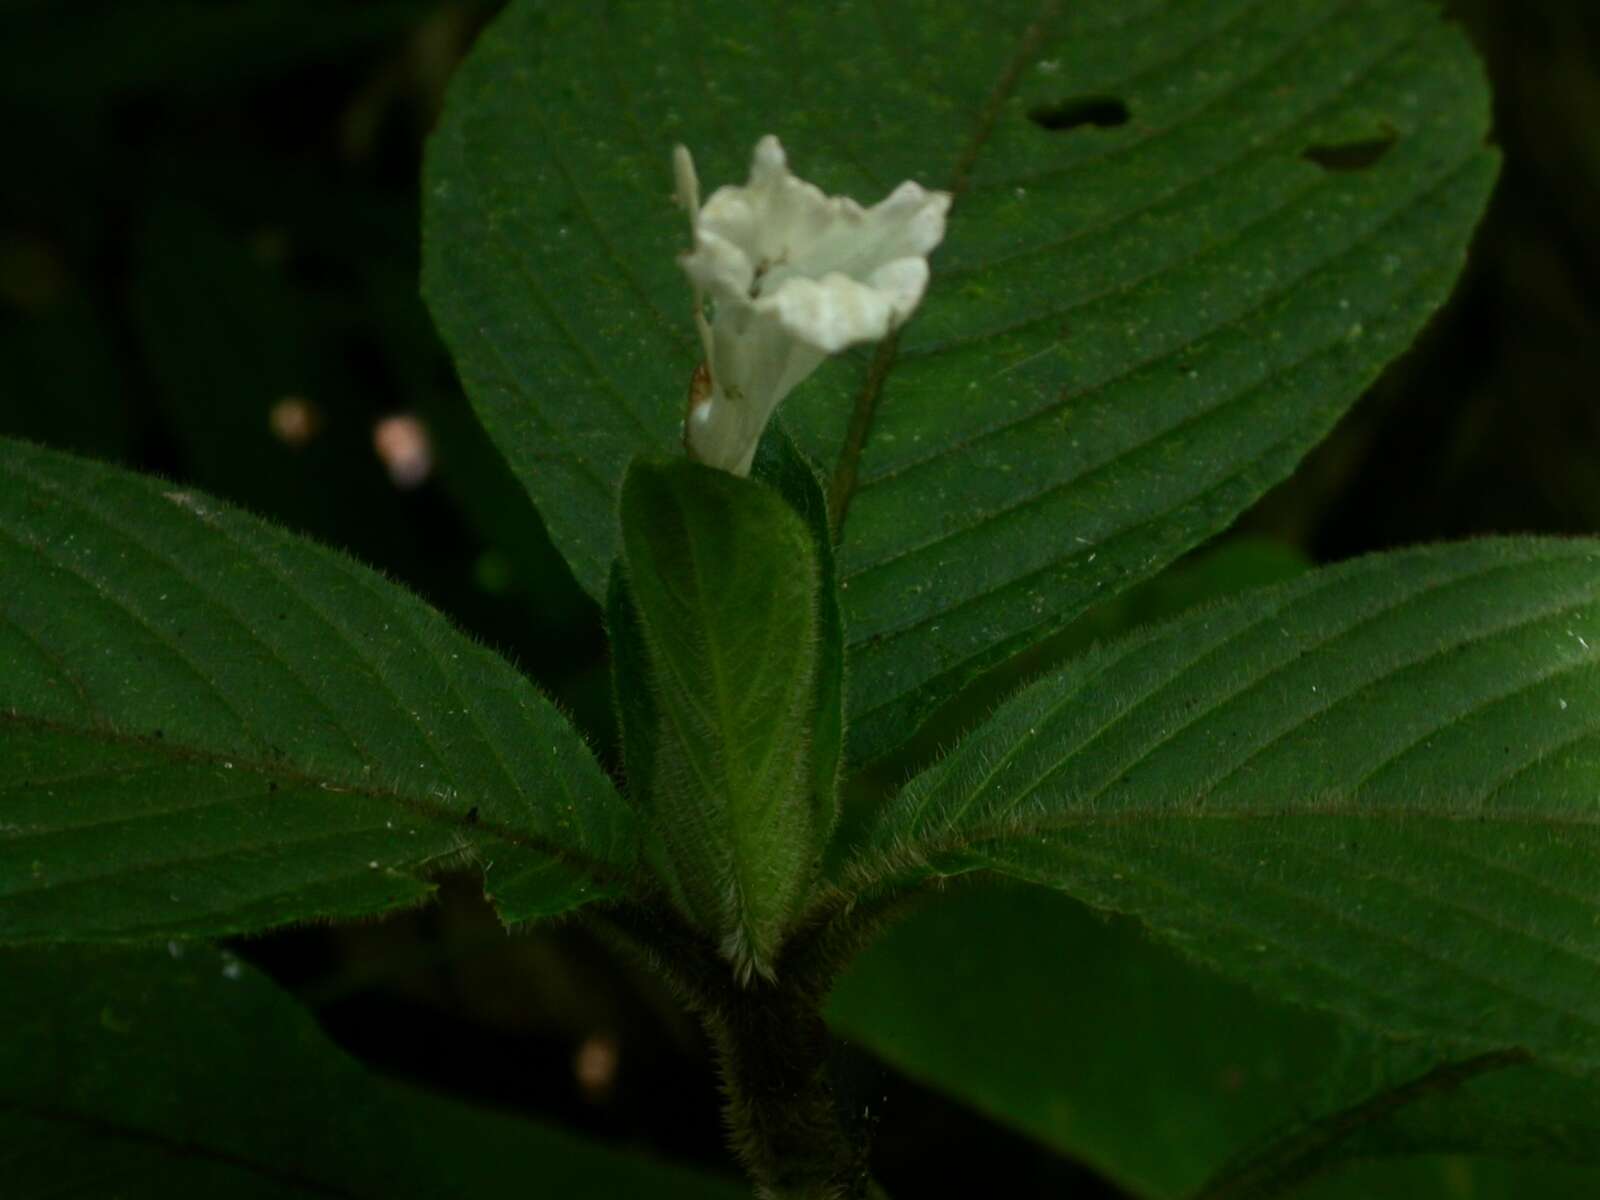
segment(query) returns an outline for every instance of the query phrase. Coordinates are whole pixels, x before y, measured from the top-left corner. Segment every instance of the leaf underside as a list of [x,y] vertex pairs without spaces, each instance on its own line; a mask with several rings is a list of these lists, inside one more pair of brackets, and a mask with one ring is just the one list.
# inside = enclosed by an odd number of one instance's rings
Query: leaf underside
[[[614,496],[635,453],[673,453],[696,352],[675,254],[687,237],[669,198],[668,148],[689,144],[708,185],[741,181],[758,136],[779,133],[801,177],[870,203],[906,178],[960,192],[927,299],[878,373],[869,347],[831,362],[784,405],[784,420],[804,452],[834,476],[844,523],[838,563],[850,657],[851,760],[883,755],[966,681],[1208,538],[1293,467],[1446,296],[1494,177],[1485,83],[1463,37],[1422,0],[996,0],[976,22],[965,7],[669,1],[597,5],[513,3],[459,73],[426,169],[425,290],[482,420],[536,501],[581,582],[598,597],[615,551]],[[845,443],[855,413],[868,418],[858,454]]]
[[569,908],[619,887],[633,864],[633,819],[575,730],[511,666],[452,629],[436,612],[368,569],[190,490],[18,443],[0,442],[0,794],[0,941],[115,939],[244,932],[316,916],[359,916],[418,902],[429,894],[427,874],[468,857],[479,863],[507,921]]

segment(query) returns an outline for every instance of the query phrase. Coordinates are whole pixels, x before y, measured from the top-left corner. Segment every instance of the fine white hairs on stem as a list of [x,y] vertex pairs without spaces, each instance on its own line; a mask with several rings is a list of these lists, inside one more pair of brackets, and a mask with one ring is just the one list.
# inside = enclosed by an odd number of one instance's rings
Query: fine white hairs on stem
[[[692,156],[681,144],[673,151],[677,194],[690,219],[692,246],[679,260],[692,287],[694,320],[705,357],[691,384],[684,440],[690,454],[702,462],[741,475],[749,472],[758,441],[778,403],[829,356],[856,344],[880,340],[909,317],[923,297],[929,274],[927,256],[943,237],[950,196],[906,181],[870,209],[847,197],[831,197],[791,173],[779,139],[769,134],[757,143],[747,184],[720,187],[702,204]],[[707,318],[706,297],[714,308]]]

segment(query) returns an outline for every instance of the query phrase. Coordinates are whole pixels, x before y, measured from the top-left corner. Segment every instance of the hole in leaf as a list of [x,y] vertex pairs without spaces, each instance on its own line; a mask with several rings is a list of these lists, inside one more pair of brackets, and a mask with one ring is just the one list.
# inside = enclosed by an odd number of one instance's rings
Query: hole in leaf
[[1113,96],[1090,95],[1070,98],[1059,102],[1035,106],[1027,112],[1028,119],[1043,129],[1060,132],[1091,126],[1098,128],[1113,128],[1126,124],[1130,118],[1130,110],[1125,102]]
[[1398,139],[1397,134],[1391,130],[1376,137],[1341,143],[1311,145],[1301,153],[1304,159],[1332,172],[1349,172],[1365,170],[1377,164],[1393,147]]

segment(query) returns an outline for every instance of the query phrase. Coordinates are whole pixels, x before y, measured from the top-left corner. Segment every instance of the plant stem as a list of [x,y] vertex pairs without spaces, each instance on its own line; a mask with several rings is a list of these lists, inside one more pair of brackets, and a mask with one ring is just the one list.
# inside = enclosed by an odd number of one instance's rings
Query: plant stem
[[829,1040],[821,1009],[831,983],[847,961],[885,922],[922,898],[916,893],[899,892],[885,896],[864,895],[819,904],[780,950],[776,978],[739,985],[729,964],[703,936],[685,924],[661,896],[637,903],[594,906],[581,914],[599,933],[643,959],[668,981],[705,1024],[717,1056],[725,1095],[724,1113],[732,1148],[748,1170],[763,1200],[886,1200],[885,1194],[868,1176],[868,1143],[845,1123],[829,1071]]
[[827,1069],[828,1042],[818,1000],[803,989],[760,981],[752,986],[731,990],[703,1015],[719,1059],[726,1096],[725,1115],[733,1147],[757,1183],[759,1194],[772,1200],[864,1200],[869,1194],[866,1145],[852,1138],[841,1123]]

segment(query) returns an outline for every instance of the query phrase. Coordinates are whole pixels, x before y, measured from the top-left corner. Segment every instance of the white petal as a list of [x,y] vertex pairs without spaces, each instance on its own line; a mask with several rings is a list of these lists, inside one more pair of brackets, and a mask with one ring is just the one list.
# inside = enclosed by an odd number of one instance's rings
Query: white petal
[[774,134],[763,135],[756,145],[752,159],[751,185],[778,180],[790,174],[788,170],[786,155],[778,138]]
[[754,267],[749,258],[738,245],[701,227],[697,235],[697,244],[694,251],[680,257],[680,263],[694,285],[716,297],[719,303],[747,299],[754,279]]
[[772,288],[794,274],[816,278],[836,270],[862,280],[880,265],[902,258],[927,254],[942,239],[950,198],[947,193],[931,192],[912,182],[903,183],[881,202],[868,210],[849,197],[831,197],[790,173],[781,145],[770,134],[757,145],[747,185],[719,187],[701,208],[700,228],[739,247]]
[[942,239],[950,197],[945,193],[928,191],[909,181],[872,209],[836,214],[828,228],[810,239],[788,261],[788,271],[815,277],[835,271],[863,280],[884,264],[904,258],[924,255]]
[[839,273],[832,273],[819,280],[798,276],[790,278],[771,294],[752,303],[757,312],[772,313],[789,334],[831,355],[860,342],[880,339],[887,334],[895,317],[894,306],[888,293]]
[[688,215],[692,228],[696,221],[700,209],[699,194],[699,185],[691,154],[685,146],[678,144],[674,149],[673,157],[677,199]]
[[[761,434],[775,406],[829,355],[859,343],[880,340],[912,314],[928,287],[927,256],[943,237],[951,197],[907,181],[870,209],[847,197],[831,197],[791,173],[782,145],[769,134],[756,145],[746,185],[719,187],[693,216],[694,246],[680,261],[695,289],[695,314],[705,344],[711,387],[689,415],[685,434],[696,458],[739,474],[747,472]],[[675,156],[679,197],[688,204],[699,188],[686,150]],[[707,292],[716,299],[715,317],[708,327],[701,313],[701,297]]]
[[885,257],[890,259],[927,255],[942,241],[951,198],[950,193],[925,190],[916,182],[908,181],[901,184],[885,199],[867,212],[868,223],[881,229],[877,243]]
[[921,257],[907,257],[887,263],[873,271],[868,280],[870,285],[885,295],[889,302],[897,324],[905,320],[917,307],[926,289],[929,278],[929,269],[926,259]]
[[700,211],[698,225],[702,236],[715,236],[737,247],[751,259],[761,258],[755,247],[760,236],[759,229],[765,213],[757,208],[748,188],[725,186],[714,191]]
[[773,315],[760,313],[749,307],[719,313],[714,341],[712,394],[689,414],[685,433],[697,460],[739,474],[747,474],[762,433],[777,405],[824,360],[825,352],[791,335]]

